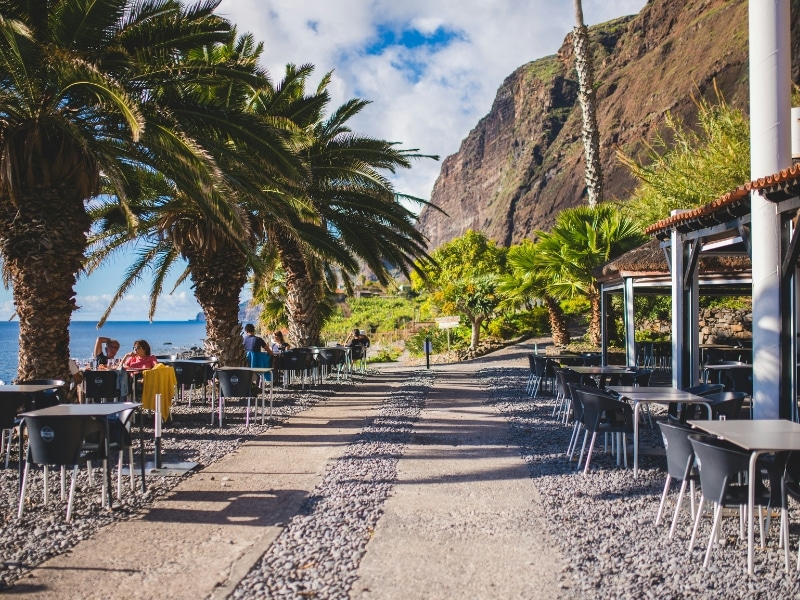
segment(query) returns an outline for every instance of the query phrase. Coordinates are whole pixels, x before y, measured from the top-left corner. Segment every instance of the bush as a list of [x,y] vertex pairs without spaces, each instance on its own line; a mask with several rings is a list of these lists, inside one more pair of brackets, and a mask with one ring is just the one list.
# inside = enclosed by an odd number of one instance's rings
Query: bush
[[[433,348],[433,353],[439,353],[447,351],[447,331],[436,327],[428,327],[426,328],[421,328],[406,341],[406,348],[412,356],[417,357],[424,356],[424,344],[426,337],[430,338]],[[451,334],[451,347],[453,337]]]
[[384,348],[374,353],[368,354],[367,362],[371,363],[396,362],[398,357],[400,356],[400,352],[394,348]]

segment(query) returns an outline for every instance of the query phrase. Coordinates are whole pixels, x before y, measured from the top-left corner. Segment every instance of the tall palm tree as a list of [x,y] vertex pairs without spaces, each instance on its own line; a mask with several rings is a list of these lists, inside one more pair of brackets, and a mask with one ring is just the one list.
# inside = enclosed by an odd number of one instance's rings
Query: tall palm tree
[[576,21],[576,25],[573,31],[573,47],[579,88],[578,95],[582,111],[582,136],[585,158],[585,180],[589,206],[593,207],[602,202],[604,194],[604,186],[599,144],[599,129],[597,119],[597,100],[595,86],[593,64],[588,29],[584,23],[582,4],[582,0],[574,0],[574,6]]
[[505,296],[501,306],[509,308],[518,309],[525,306],[530,308],[536,301],[541,301],[547,309],[553,341],[556,345],[565,346],[571,341],[563,311],[558,301],[550,289],[553,279],[550,273],[543,269],[538,259],[536,246],[529,240],[524,240],[521,244],[513,246],[508,250],[506,265],[509,271],[500,278],[498,290]]
[[[318,344],[323,318],[323,300],[327,290],[324,270],[332,264],[351,274],[356,272],[361,261],[384,283],[388,283],[391,267],[408,274],[415,260],[426,256],[426,239],[415,229],[416,217],[400,200],[428,204],[421,199],[398,195],[382,172],[411,167],[411,160],[422,156],[414,150],[399,149],[396,144],[355,134],[348,123],[368,105],[367,101],[353,98],[337,108],[326,118],[324,111],[330,101],[326,90],[330,74],[326,75],[314,93],[306,95],[305,86],[310,70],[300,73],[290,64],[286,76],[294,72],[291,91],[282,88],[281,107],[303,131],[308,141],[302,153],[309,166],[309,175],[301,180],[288,182],[287,193],[295,196],[303,210],[297,213],[301,218],[291,229],[279,223],[270,227],[269,238],[279,257],[285,278],[289,336],[294,345]],[[262,104],[274,110],[276,105],[273,96],[266,94]],[[306,110],[297,110],[298,105]]]
[[631,219],[624,217],[613,205],[601,204],[593,208],[579,207],[564,210],[557,216],[555,225],[550,232],[536,231],[540,240],[536,247],[540,267],[546,270],[548,276],[552,277],[550,288],[555,298],[569,298],[577,295],[586,297],[590,302],[591,314],[588,332],[591,344],[597,345],[601,344],[601,319],[599,286],[593,272],[596,267],[643,243],[646,238]]
[[[188,262],[178,279],[179,283],[191,276],[196,297],[206,316],[206,350],[219,358],[221,364],[239,366],[245,361],[239,318],[239,297],[254,261],[257,242],[264,237],[263,217],[278,220],[295,209],[281,195],[267,192],[275,176],[296,177],[300,162],[289,146],[291,133],[287,122],[255,115],[246,108],[257,88],[269,84],[266,75],[257,73],[257,60],[263,46],[254,44],[250,35],[238,37],[234,30],[225,43],[194,50],[188,56],[188,62],[226,75],[222,78],[196,82],[189,95],[210,127],[195,123],[191,131],[213,155],[223,177],[211,195],[225,194],[228,208],[238,228],[203,210],[186,191],[187,187],[172,171],[166,174],[129,168],[129,180],[136,183],[126,192],[137,221],[134,241],[130,237],[130,230],[113,201],[102,203],[93,214],[98,219],[99,231],[88,268],[93,270],[111,253],[134,243],[140,249],[102,320],[107,317],[116,302],[148,271],[152,271],[150,315],[152,319],[167,273],[183,259]],[[251,128],[260,134],[258,143],[253,144],[245,131]]]
[[206,152],[175,124],[176,115],[159,109],[157,99],[166,81],[171,89],[198,76],[196,72],[179,70],[179,62],[187,48],[224,39],[231,28],[227,22],[214,14],[215,0],[186,7],[176,0],[105,0],[96,3],[83,0],[2,1],[0,25],[0,245],[6,282],[11,284],[20,325],[19,379],[68,376],[70,314],[76,309],[74,283],[81,264],[91,222],[84,203],[100,192],[101,173],[124,202],[122,164],[131,161],[158,167],[165,160],[209,213],[222,220],[226,215],[220,197],[213,198],[205,191],[220,175]]

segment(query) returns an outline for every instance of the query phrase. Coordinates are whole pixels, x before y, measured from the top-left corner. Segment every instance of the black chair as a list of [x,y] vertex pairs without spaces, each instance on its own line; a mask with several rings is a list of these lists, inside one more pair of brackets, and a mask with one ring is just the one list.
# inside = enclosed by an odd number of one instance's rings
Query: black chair
[[[675,423],[684,424],[689,419],[695,419],[696,405],[692,405],[679,403],[670,403],[668,406],[668,421]],[[683,391],[699,396],[705,396],[723,391],[725,386],[721,384],[713,384],[704,383],[692,386],[683,389]]]
[[721,372],[721,381],[725,386],[726,390],[738,392],[743,392],[752,397],[753,389],[753,367],[748,365],[737,368],[729,369]]
[[584,474],[588,473],[597,433],[613,433],[622,435],[622,443],[619,449],[624,454],[624,463],[627,468],[626,435],[634,433],[633,414],[631,406],[624,402],[617,400],[607,393],[582,386],[572,386],[573,396],[577,395],[583,406],[583,421],[585,432],[583,444],[578,463],[578,469],[583,456],[589,432],[591,432],[592,436],[584,469]]
[[[742,409],[744,401],[748,396],[745,392],[738,392],[726,391],[705,395],[704,398],[710,402],[712,413],[712,419],[716,420],[723,416],[727,419],[737,420],[742,418]],[[695,419],[706,419],[709,415],[706,407],[701,405],[696,405]]]
[[[247,408],[245,425],[249,428],[250,402],[251,398],[256,398],[256,408],[258,404],[258,396],[260,392],[257,386],[257,373],[249,370],[241,369],[225,369],[215,371],[215,376],[218,380],[220,385],[220,405],[221,415],[224,414],[224,398],[247,398]],[[213,405],[212,407],[212,423],[213,421]],[[220,426],[222,426],[222,418],[220,418]]]
[[366,372],[366,365],[367,351],[366,347],[359,344],[355,344],[351,346],[351,359],[354,370],[359,370],[362,374]]
[[[44,504],[49,501],[48,479],[49,465],[61,466],[62,484],[62,501],[64,498],[64,478],[66,465],[73,467],[66,517],[67,522],[71,520],[73,501],[78,467],[80,460],[90,460],[94,458],[102,458],[104,472],[107,467],[105,457],[97,451],[105,448],[105,426],[102,421],[78,416],[47,416],[37,415],[24,417],[28,433],[28,449],[21,487],[18,510],[18,518],[22,518],[25,503],[30,465],[44,465]],[[91,450],[85,450],[84,443],[89,437],[96,441],[96,449],[94,441]],[[105,487],[107,478],[103,475],[103,498],[106,498]]]
[[291,374],[295,373],[300,376],[302,389],[304,389],[305,382],[305,378],[313,367],[313,356],[309,353],[304,352],[293,349],[273,357],[273,371],[283,373],[283,377],[284,387],[290,383]]
[[[18,394],[4,394],[0,403],[0,429],[2,433],[0,440],[0,451],[5,450],[5,469],[9,464],[11,447],[14,436],[14,433],[20,422],[17,416],[18,412],[25,406],[29,399],[29,395],[20,393]],[[22,451],[20,448],[20,455]]]
[[[785,456],[784,467],[781,483],[781,513],[782,519],[781,523],[782,527],[786,565],[788,571],[789,549],[788,497],[792,497],[796,501],[800,502],[800,455],[796,452],[790,452]],[[796,570],[800,572],[800,543],[798,546],[798,557]]]
[[131,431],[133,423],[133,418],[136,411],[132,408],[108,417],[109,441],[109,450],[118,452],[117,487],[117,498],[121,497],[123,461],[125,450],[128,450],[130,483],[131,491],[135,489],[135,475],[133,452],[133,444]]
[[[749,469],[750,453],[742,449],[707,435],[691,434],[689,438],[697,459],[702,494],[696,515],[688,552],[693,550],[697,532],[703,513],[703,503],[710,500],[714,505],[714,517],[708,545],[703,564],[704,568],[708,566],[714,542],[718,538],[723,507],[731,506],[742,507],[748,504],[749,486],[744,482]],[[755,505],[769,507],[772,496],[759,477],[756,481]],[[740,539],[744,538],[744,520],[740,519]],[[763,529],[761,533],[763,543]]]
[[679,515],[688,483],[690,487],[690,506],[692,523],[695,517],[695,485],[699,480],[699,476],[694,467],[694,451],[688,437],[694,430],[686,426],[661,422],[659,424],[666,453],[667,463],[667,477],[655,523],[655,527],[659,525],[672,479],[682,482],[669,532],[668,539],[672,539],[676,528]]
[[537,378],[536,373],[536,362],[534,359],[535,354],[528,354],[529,374],[528,379],[526,383],[526,393],[531,396],[534,383]]
[[114,401],[120,399],[120,392],[118,384],[119,372],[104,370],[84,371],[83,382],[84,399],[86,403],[97,402],[103,402]]
[[36,410],[53,406],[66,402],[66,381],[58,379],[33,379],[35,380],[17,381],[17,385],[52,385],[58,387],[31,394],[28,394],[28,400],[25,405],[25,411]]
[[345,351],[338,348],[319,348],[317,352],[317,357],[318,363],[322,371],[323,376],[331,373],[335,370],[338,381],[341,376],[345,361]]
[[204,386],[205,382],[205,365],[196,361],[186,360],[174,360],[169,362],[165,361],[163,363],[172,366],[175,372],[179,393],[179,398],[182,402],[185,389],[188,385],[190,393],[188,402],[188,406],[191,407],[191,394],[196,386]]
[[[572,460],[579,436],[581,427],[583,427],[583,406],[578,396],[574,392],[575,387],[581,387],[582,375],[574,371],[567,369],[562,369],[561,372],[566,392],[566,398],[570,404],[566,409],[565,422],[571,418],[573,423],[573,428],[570,441],[566,453],[569,463]],[[598,388],[587,385],[585,387],[590,390],[595,390]]]

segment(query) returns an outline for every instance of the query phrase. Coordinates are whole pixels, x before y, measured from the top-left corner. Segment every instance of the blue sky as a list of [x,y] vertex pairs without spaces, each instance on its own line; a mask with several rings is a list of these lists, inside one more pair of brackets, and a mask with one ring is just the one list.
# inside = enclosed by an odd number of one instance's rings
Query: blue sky
[[[333,69],[331,89],[334,107],[355,96],[373,101],[353,122],[361,133],[398,142],[405,148],[418,148],[426,154],[438,154],[442,159],[457,151],[462,140],[490,108],[498,87],[513,70],[529,61],[555,53],[574,24],[573,2],[566,0],[402,0],[223,0],[218,12],[238,24],[239,32],[252,32],[257,40],[265,42],[264,64],[276,80],[280,78],[287,63],[316,65],[316,78]],[[76,285],[78,310],[74,319],[95,320],[103,313],[128,264],[126,257],[122,257]],[[427,160],[418,162],[413,169],[392,177],[398,191],[428,199],[442,163]],[[584,18],[589,25],[640,11],[646,0],[583,0]],[[191,320],[200,310],[187,283],[172,295],[161,298],[155,320]],[[147,316],[149,281],[135,287],[115,308],[111,320],[145,320]],[[14,311],[10,291],[0,290],[0,318],[8,319]]]

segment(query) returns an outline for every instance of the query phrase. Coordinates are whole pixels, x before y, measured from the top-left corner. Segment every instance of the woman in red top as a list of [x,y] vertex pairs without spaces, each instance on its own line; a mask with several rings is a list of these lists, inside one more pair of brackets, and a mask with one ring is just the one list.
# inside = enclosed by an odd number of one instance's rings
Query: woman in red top
[[122,367],[127,370],[134,370],[151,369],[157,364],[157,360],[155,356],[151,355],[151,349],[149,344],[144,340],[138,340],[134,342],[133,351],[126,354],[123,358],[122,363]]

